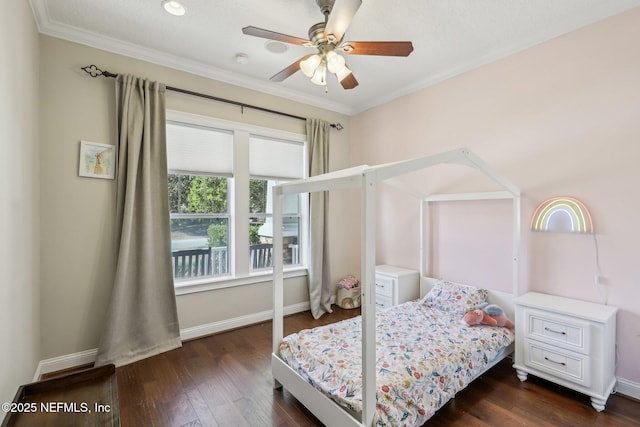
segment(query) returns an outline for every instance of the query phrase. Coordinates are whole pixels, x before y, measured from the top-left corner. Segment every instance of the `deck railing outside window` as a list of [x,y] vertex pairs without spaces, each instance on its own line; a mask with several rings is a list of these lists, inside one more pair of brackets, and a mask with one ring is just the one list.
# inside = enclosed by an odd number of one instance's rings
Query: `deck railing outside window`
[[174,278],[179,280],[202,276],[220,276],[228,273],[228,254],[227,247],[215,247],[211,248],[204,248],[172,251]]
[[[212,248],[202,248],[179,250],[172,251],[172,263],[174,278],[177,280],[181,280],[205,276],[220,276],[228,273],[228,252],[227,247],[214,247]],[[253,270],[272,268],[272,254],[273,246],[270,244],[258,244],[250,246],[250,265]],[[298,245],[294,244],[288,245],[289,257],[286,257],[285,264],[299,265],[299,256]]]

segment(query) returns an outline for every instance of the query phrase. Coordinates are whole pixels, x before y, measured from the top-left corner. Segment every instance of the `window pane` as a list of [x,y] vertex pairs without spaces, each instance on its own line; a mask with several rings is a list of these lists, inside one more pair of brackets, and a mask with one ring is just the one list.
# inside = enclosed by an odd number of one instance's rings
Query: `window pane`
[[223,275],[229,272],[228,260],[228,222],[228,218],[213,218],[179,217],[171,219],[171,239],[174,276],[176,280],[192,279],[198,277]]
[[[258,270],[272,267],[273,220],[272,215],[272,187],[281,181],[261,179],[250,179],[250,221],[249,225],[250,265],[250,270]],[[300,210],[298,193],[284,196],[283,207],[285,215],[296,215],[294,216],[284,216],[283,221],[283,253],[285,265],[296,265],[300,264],[298,246],[300,230],[300,219],[297,215]]]
[[[258,270],[272,267],[273,246],[272,221],[272,217],[264,218],[262,225],[250,224],[250,266],[251,270]],[[300,233],[300,218],[296,217],[283,217],[283,265],[300,265],[299,247],[298,245]]]
[[172,260],[174,276],[177,281],[209,276],[223,275],[229,273],[229,248],[228,244],[229,222],[227,213],[228,199],[228,178],[219,177],[178,174],[169,174],[168,181],[171,224]]
[[[281,181],[261,179],[250,179],[250,213],[263,213],[272,214],[273,211],[272,206],[272,188],[273,186],[286,181]],[[298,214],[300,211],[299,201],[300,197],[299,194],[285,194],[283,202],[283,213],[288,214]]]
[[267,197],[271,198],[271,195],[268,195],[268,191],[270,191],[270,187],[268,185],[268,181],[263,179],[250,179],[250,190],[249,194],[250,200],[250,213],[265,213],[267,204]]
[[226,213],[228,204],[228,180],[224,177],[201,176],[191,175],[169,174],[168,178],[169,196],[170,213],[202,213],[206,214],[211,213]]
[[300,217],[283,217],[283,261],[284,265],[300,265],[299,247],[300,225]]
[[298,214],[300,211],[300,194],[285,194],[283,200],[283,214]]

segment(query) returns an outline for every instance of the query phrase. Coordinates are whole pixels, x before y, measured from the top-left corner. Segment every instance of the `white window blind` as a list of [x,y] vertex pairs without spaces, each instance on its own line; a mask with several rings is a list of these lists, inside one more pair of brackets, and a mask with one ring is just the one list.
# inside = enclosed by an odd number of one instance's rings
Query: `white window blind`
[[186,126],[182,124],[176,125],[169,122],[166,127],[167,135],[168,170],[172,172],[183,172],[232,176],[233,172],[233,132],[210,128]]
[[267,138],[251,135],[249,143],[249,167],[251,176],[266,177],[291,178],[300,178],[304,177],[304,144]]

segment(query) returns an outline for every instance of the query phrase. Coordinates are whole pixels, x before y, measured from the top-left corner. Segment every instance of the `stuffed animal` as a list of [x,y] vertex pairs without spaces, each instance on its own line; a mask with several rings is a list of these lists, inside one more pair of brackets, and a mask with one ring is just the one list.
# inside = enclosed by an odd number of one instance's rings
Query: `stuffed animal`
[[502,308],[494,304],[484,306],[484,308],[477,308],[465,314],[463,318],[464,323],[470,326],[481,324],[483,325],[498,326],[502,326],[513,330],[514,326],[512,321],[507,318]]

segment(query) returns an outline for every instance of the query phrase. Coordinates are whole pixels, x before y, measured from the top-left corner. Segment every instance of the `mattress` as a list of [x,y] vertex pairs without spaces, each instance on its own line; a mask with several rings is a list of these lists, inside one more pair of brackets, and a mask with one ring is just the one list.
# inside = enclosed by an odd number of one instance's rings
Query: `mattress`
[[[460,390],[467,386],[502,350],[514,341],[514,333],[511,329],[488,326],[465,326],[459,314],[434,308],[420,301],[412,301],[376,312],[376,412],[374,423],[381,426],[417,426],[422,424]],[[280,346],[280,357],[314,387],[350,411],[362,412],[361,339],[361,320],[360,316],[333,324],[301,331],[285,337]]]

